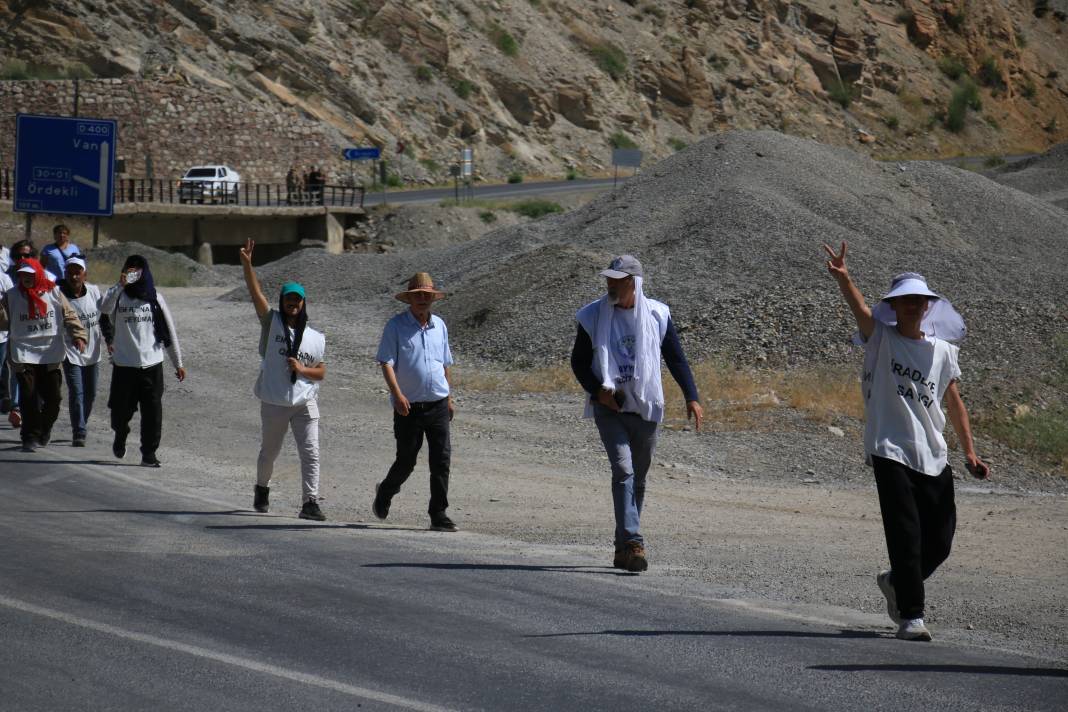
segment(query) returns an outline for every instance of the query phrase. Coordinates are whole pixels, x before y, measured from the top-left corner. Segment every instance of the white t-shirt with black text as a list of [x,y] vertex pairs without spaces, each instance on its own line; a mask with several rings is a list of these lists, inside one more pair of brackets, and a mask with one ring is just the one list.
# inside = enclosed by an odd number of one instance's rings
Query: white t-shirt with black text
[[898,462],[913,470],[932,476],[941,474],[947,463],[947,446],[942,434],[947,420],[941,404],[946,388],[961,375],[958,363],[959,348],[946,341],[931,337],[912,339],[902,336],[895,327],[876,320],[873,332],[865,343],[865,364],[861,387],[865,403],[866,419],[864,440],[866,457],[878,456]]

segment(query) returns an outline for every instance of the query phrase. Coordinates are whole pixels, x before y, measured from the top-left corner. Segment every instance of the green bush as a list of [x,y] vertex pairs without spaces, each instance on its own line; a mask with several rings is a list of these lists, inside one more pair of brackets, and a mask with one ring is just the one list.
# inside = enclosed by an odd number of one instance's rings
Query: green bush
[[441,167],[439,163],[433,159],[423,158],[424,159],[419,159],[419,163],[430,173],[438,173],[441,171]]
[[632,149],[638,147],[637,143],[621,131],[617,131],[609,137],[609,142],[612,148]]
[[518,172],[513,172],[508,175],[507,180],[508,184],[518,184],[523,182],[523,175]]
[[956,57],[947,55],[939,59],[938,64],[939,69],[949,78],[953,80],[957,80],[966,73],[966,69],[962,61]]
[[542,199],[531,199],[511,204],[507,209],[515,213],[528,218],[536,219],[544,216],[550,214],[563,212],[563,208],[557,203]]
[[900,124],[899,118],[895,115],[889,115],[885,117],[884,116],[883,121],[888,128],[895,131],[899,128]]
[[519,53],[519,43],[510,33],[500,26],[494,26],[492,33],[493,41],[497,48],[505,55],[511,57],[516,57]]
[[579,173],[575,167],[568,167],[566,173],[566,180],[571,181],[575,180],[579,177]]
[[1037,93],[1037,87],[1031,79],[1027,79],[1021,86],[1021,95],[1028,99],[1033,99]]
[[415,72],[415,76],[417,80],[423,83],[429,83],[433,78],[433,72],[430,66],[424,64],[416,67]]
[[1002,157],[998,156],[990,156],[984,160],[983,167],[990,168],[996,168],[1002,166],[1007,162]]
[[473,93],[475,86],[472,82],[466,79],[458,79],[453,81],[451,85],[453,90],[459,98],[466,100]]
[[601,70],[617,81],[625,75],[628,63],[626,54],[621,49],[610,43],[606,42],[589,48],[589,53]]
[[981,110],[981,101],[978,90],[975,84],[969,80],[964,82],[954,91],[944,119],[945,129],[958,134],[964,128],[968,108],[977,111]]
[[478,215],[482,222],[486,224],[490,224],[497,221],[497,215],[493,211],[489,210],[479,211]]
[[50,80],[73,79],[88,79],[94,76],[90,68],[82,62],[78,62],[62,67],[32,64],[20,59],[8,59],[0,68],[0,80]]
[[996,59],[992,56],[987,56],[981,63],[977,75],[979,82],[985,86],[996,88],[1004,88],[1004,83],[1001,74],[1000,68]]
[[684,141],[676,137],[672,137],[667,140],[668,145],[675,151],[680,151],[687,148],[688,144]]
[[641,13],[644,15],[650,15],[660,20],[664,20],[666,17],[666,13],[662,8],[655,4],[650,3],[645,5],[641,9]]
[[855,97],[855,89],[850,85],[840,81],[836,81],[828,91],[830,98],[844,108],[848,108]]
[[0,68],[0,79],[7,80],[22,80],[30,78],[28,65],[25,61],[17,59],[8,59]]

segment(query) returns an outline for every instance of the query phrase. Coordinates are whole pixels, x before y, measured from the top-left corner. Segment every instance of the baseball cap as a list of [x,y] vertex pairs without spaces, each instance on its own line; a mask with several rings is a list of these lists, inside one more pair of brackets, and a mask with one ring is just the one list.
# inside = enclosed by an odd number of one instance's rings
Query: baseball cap
[[634,257],[630,255],[621,255],[614,258],[611,262],[608,268],[600,273],[601,276],[614,279],[621,279],[631,276],[643,276],[643,269],[641,263]]
[[17,269],[17,273],[27,273],[36,274],[36,270],[32,265],[28,264],[23,264]]
[[66,266],[75,265],[80,266],[84,271],[87,267],[86,263],[83,258],[79,257],[70,257],[65,260]]
[[285,282],[281,288],[281,296],[283,297],[289,293],[296,293],[301,299],[305,299],[305,290],[303,286],[296,282]]

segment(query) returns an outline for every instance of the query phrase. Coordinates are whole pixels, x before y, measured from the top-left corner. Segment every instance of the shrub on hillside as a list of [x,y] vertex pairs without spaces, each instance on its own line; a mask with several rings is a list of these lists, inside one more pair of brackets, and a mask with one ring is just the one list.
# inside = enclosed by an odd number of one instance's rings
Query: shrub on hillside
[[855,97],[855,89],[850,85],[840,81],[836,81],[828,91],[830,98],[844,108],[848,108]]
[[637,143],[621,131],[617,131],[609,137],[609,142],[612,148],[631,149],[638,148]]
[[515,203],[506,208],[515,213],[528,218],[535,219],[551,214],[564,212],[562,206],[554,202],[542,199],[532,199]]
[[619,80],[625,75],[627,68],[627,58],[623,50],[610,43],[607,42],[590,47],[588,51],[599,68],[615,80]]
[[953,80],[957,80],[966,73],[966,69],[962,61],[956,57],[947,55],[939,59],[938,64],[939,69],[949,78]]

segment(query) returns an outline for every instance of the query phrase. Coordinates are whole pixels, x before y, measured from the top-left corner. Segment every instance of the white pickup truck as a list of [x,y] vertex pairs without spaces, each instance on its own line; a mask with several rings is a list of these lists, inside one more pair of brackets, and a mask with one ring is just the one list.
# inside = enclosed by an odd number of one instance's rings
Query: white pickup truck
[[205,165],[190,167],[180,180],[178,185],[179,201],[183,203],[202,203],[211,202],[238,203],[240,176],[233,168],[223,165]]

